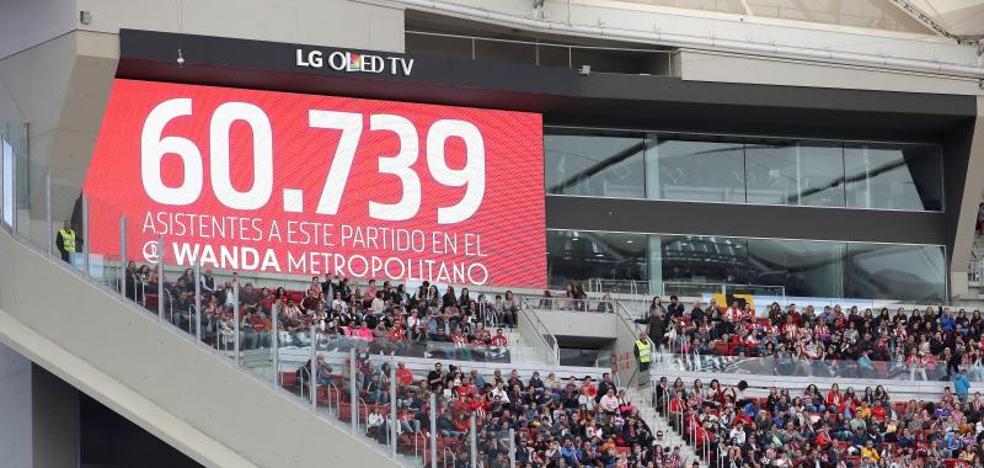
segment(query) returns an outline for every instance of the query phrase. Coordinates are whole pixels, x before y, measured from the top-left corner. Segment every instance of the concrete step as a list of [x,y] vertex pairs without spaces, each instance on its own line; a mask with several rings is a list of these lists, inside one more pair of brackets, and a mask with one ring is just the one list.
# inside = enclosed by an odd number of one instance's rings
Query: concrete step
[[626,391],[627,396],[638,409],[640,416],[654,433],[662,431],[664,435],[662,447],[679,447],[685,466],[690,467],[693,462],[697,462],[704,466],[703,462],[692,447],[688,445],[684,438],[673,429],[665,418],[660,415],[657,409],[653,407],[650,387],[629,387]]
[[548,365],[552,366],[554,363],[547,362],[542,349],[530,345],[524,341],[520,333],[516,330],[507,330],[506,334],[508,339],[510,354],[513,362],[534,363]]

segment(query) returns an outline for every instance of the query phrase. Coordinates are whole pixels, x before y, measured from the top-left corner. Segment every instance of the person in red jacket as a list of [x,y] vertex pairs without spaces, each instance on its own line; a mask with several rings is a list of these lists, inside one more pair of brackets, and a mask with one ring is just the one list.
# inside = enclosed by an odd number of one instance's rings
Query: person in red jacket
[[843,413],[845,402],[844,396],[840,392],[838,384],[834,383],[831,388],[826,397],[826,405],[829,407],[836,407],[838,413]]
[[832,441],[831,436],[830,438],[828,427],[824,425],[817,433],[815,437],[815,445],[818,447],[827,447]]
[[411,371],[405,367],[405,363],[399,362],[397,365],[396,375],[397,383],[403,387],[407,387],[413,384],[413,375]]

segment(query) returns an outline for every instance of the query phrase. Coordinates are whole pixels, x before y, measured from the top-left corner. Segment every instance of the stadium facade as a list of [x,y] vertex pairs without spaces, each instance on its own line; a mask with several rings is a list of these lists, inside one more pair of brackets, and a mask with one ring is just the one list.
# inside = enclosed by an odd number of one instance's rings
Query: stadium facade
[[[472,119],[486,136],[485,147],[511,155],[496,160],[490,149],[482,169],[516,197],[487,194],[471,245],[466,233],[429,253],[450,258],[444,276],[424,257],[371,256],[364,237],[350,252],[310,257],[302,264],[292,247],[278,247],[264,224],[271,260],[260,249],[254,265],[292,262],[295,276],[347,269],[347,276],[476,286],[494,292],[560,290],[575,283],[593,293],[699,297],[716,292],[757,294],[761,298],[836,298],[845,302],[930,305],[978,301],[982,268],[975,250],[984,182],[984,53],[981,8],[952,14],[925,14],[931,2],[858,2],[868,6],[854,10],[805,10],[798,2],[351,0],[261,2],[263,1],[7,1],[0,5],[0,138],[4,141],[4,215],[18,235],[49,248],[62,219],[77,227],[95,217],[79,196],[82,187],[117,204],[99,232],[89,229],[93,249],[100,233],[120,232],[116,222],[121,209],[142,237],[112,252],[142,253],[161,233],[129,206],[128,179],[147,175],[115,171],[137,156],[126,152],[128,121],[141,98],[187,89],[197,102],[258,100],[272,120],[273,148],[301,134],[273,112],[275,105],[334,105],[349,111],[405,116],[428,145],[438,123],[425,128],[415,119],[454,108],[455,121]],[[289,435],[311,430],[290,448],[321,440],[337,461],[371,466],[393,462],[369,447],[316,438],[331,432],[278,394],[229,398],[228,405],[257,406],[251,417],[237,420],[235,412],[208,406],[224,396],[181,386],[246,378],[147,325],[129,323],[125,341],[97,343],[100,329],[128,321],[123,313],[79,321],[86,310],[120,305],[103,292],[86,290],[11,238],[3,240],[0,339],[10,348],[5,351],[0,453],[13,453],[13,467],[79,467],[79,429],[122,424],[103,404],[181,452],[146,441],[166,466],[309,466],[316,456],[257,449],[269,441],[267,422],[288,416],[296,425]],[[417,208],[466,211],[467,193],[429,205],[429,190],[438,190],[423,169],[411,176],[393,167],[385,184],[358,186],[363,193],[381,194],[379,218],[396,244],[409,179],[417,178]],[[300,189],[286,182],[322,166],[277,167],[275,199],[283,188],[283,211],[333,213],[327,196],[301,199]],[[472,159],[444,164],[442,186],[469,187],[476,181],[456,179]],[[225,207],[250,207],[242,180],[229,180]],[[401,252],[413,252],[414,234],[454,224],[448,220],[411,226]],[[161,178],[160,192],[176,198],[180,178]],[[202,364],[194,369],[167,367],[162,355]],[[232,133],[258,141],[256,120]],[[156,349],[134,352],[132,363],[118,363],[144,339]],[[165,385],[139,376],[185,373]],[[72,317],[49,324],[39,307]],[[314,230],[290,245],[318,243]],[[591,342],[585,331],[570,332],[584,348]],[[214,141],[196,140],[215,159]],[[213,253],[217,268],[232,252]],[[217,188],[215,163],[205,171]],[[441,174],[428,152],[429,174]],[[222,427],[250,423],[222,435]]]

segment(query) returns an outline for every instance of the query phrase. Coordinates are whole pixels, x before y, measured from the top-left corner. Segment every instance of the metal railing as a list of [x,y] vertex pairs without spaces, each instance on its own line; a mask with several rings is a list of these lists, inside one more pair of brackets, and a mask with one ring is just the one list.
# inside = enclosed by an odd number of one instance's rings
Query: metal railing
[[519,297],[520,306],[517,317],[520,322],[519,331],[524,340],[539,348],[546,363],[555,365],[559,365],[559,346],[556,338],[549,330],[537,314],[537,312],[529,303],[525,297]]
[[781,297],[786,297],[785,286],[754,284],[745,284],[721,282],[670,282],[663,282],[663,295],[668,296],[675,295],[681,297],[702,297],[703,294],[722,294],[726,296],[730,294],[748,294]]
[[969,263],[968,276],[970,282],[979,285],[984,281],[984,257],[977,257],[971,259]]
[[588,292],[597,293],[629,294],[634,295],[650,295],[650,284],[648,281],[636,280],[612,279],[596,278],[590,278],[586,280]]
[[407,48],[408,53],[428,53],[464,57],[474,60],[485,60],[504,61],[538,66],[577,69],[587,66],[590,73],[610,73],[665,76],[673,76],[673,51],[641,48],[595,46],[473,36],[454,34],[406,30]]
[[614,313],[616,305],[614,300],[605,298],[599,299],[587,297],[575,299],[569,298],[538,296],[523,296],[522,298],[528,302],[532,308],[542,311],[594,312],[599,313]]

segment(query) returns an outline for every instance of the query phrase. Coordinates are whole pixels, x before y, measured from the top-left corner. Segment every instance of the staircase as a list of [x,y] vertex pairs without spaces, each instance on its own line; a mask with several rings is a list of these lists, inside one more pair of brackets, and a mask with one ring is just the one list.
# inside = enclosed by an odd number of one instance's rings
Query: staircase
[[654,435],[661,430],[664,434],[662,447],[680,447],[681,456],[685,466],[690,467],[693,462],[699,462],[701,466],[705,466],[704,462],[682,436],[678,433],[674,429],[653,405],[653,400],[651,392],[651,387],[648,385],[644,387],[629,386],[626,391],[627,396],[637,407],[642,420],[650,427]]
[[539,364],[552,367],[557,363],[548,362],[543,350],[527,343],[523,338],[517,328],[506,330],[508,341],[511,362],[518,362],[526,364]]

